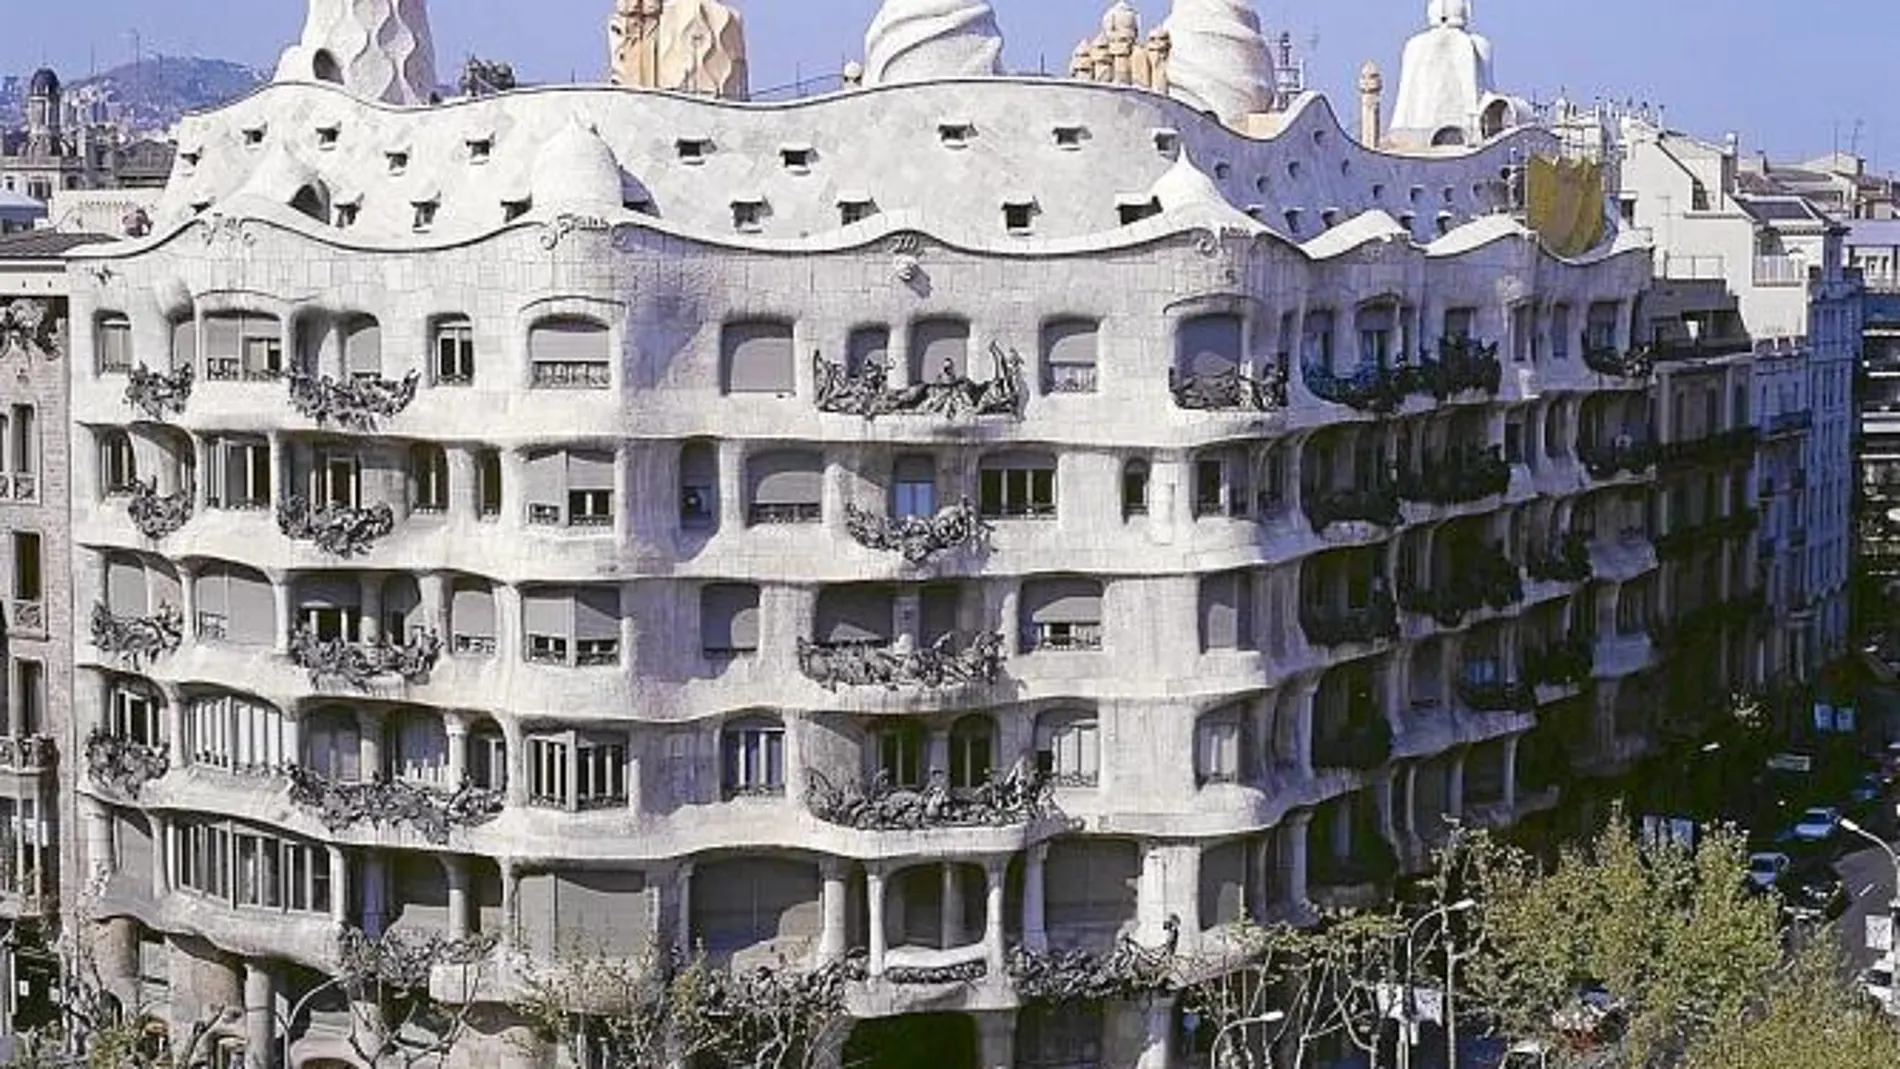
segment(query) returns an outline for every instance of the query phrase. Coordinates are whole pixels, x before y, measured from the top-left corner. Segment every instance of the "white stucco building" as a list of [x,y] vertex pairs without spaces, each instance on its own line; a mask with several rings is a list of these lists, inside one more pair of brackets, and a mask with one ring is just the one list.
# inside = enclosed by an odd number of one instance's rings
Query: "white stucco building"
[[[889,0],[866,46],[875,85],[769,106],[618,86],[557,86],[427,106],[422,3],[314,11],[277,84],[181,125],[178,164],[145,234],[71,258],[75,712],[61,751],[88,757],[73,800],[107,983],[182,1030],[221,1008],[220,1040],[274,1065],[277,1017],[335,971],[340,928],[493,936],[497,973],[583,945],[635,961],[654,945],[705,949],[718,964],[863,962],[848,1003],[869,1039],[909,1035],[941,1066],[1183,1065],[1193,1040],[1169,1003],[1025,1003],[1007,963],[1013,949],[1201,946],[1242,915],[1304,922],[1317,906],[1365,902],[1424,861],[1450,815],[1499,826],[1551,805],[1563,767],[1620,761],[1643,748],[1670,629],[1646,512],[1656,443],[1681,442],[1677,464],[1737,424],[1731,408],[1652,421],[1647,369],[1624,363],[1651,268],[1646,237],[1614,227],[1578,257],[1553,257],[1513,209],[1511,167],[1559,148],[1551,132],[1527,126],[1420,157],[1361,147],[1319,97],[1301,97],[1251,138],[1272,61],[1246,4],[1179,0],[1168,62],[1182,90],[996,75],[1001,33],[988,4]],[[455,1065],[542,1065],[497,985]],[[356,1065],[326,1002],[284,1036],[292,1066]],[[325,40],[400,40],[401,55],[334,55]],[[323,808],[343,797],[390,816],[380,822]],[[1721,607],[1707,584],[1679,597],[1683,611]]]

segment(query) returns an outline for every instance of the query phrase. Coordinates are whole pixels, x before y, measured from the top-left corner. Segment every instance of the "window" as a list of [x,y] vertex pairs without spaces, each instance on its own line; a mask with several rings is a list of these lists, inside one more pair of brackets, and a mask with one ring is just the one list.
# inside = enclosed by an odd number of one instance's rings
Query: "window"
[[815,612],[814,641],[821,646],[832,647],[868,646],[885,647],[893,641],[895,613],[895,594],[891,587],[875,584],[848,584],[827,587],[820,591]]
[[452,788],[460,785],[448,783],[448,736],[441,718],[431,713],[406,713],[397,719],[390,734],[389,773],[393,780]]
[[170,322],[170,368],[177,369],[196,366],[198,351],[198,325],[194,318],[187,317]]
[[111,694],[110,723],[107,731],[115,738],[153,747],[164,747],[167,743],[164,714],[154,694],[147,690],[125,685],[113,686]]
[[96,339],[98,370],[102,373],[127,372],[132,367],[133,355],[131,324],[129,319],[122,315],[111,314],[100,317]]
[[1195,464],[1194,514],[1197,518],[1225,515],[1239,517],[1249,515],[1255,504],[1249,484],[1251,458],[1246,452],[1235,450],[1198,457]]
[[362,779],[361,740],[356,716],[348,710],[332,708],[306,718],[303,727],[303,761],[307,769],[324,778],[338,783],[352,783]]
[[975,134],[973,122],[950,120],[938,123],[940,142],[946,147],[959,149],[966,147],[968,142]]
[[766,394],[784,397],[794,394],[794,337],[791,323],[775,321],[750,321],[726,324],[721,333],[722,390],[728,394]]
[[[44,597],[41,546],[41,536],[36,532],[15,531],[12,536],[13,580],[13,596],[16,602],[36,604],[41,603]],[[36,630],[45,630],[45,624],[43,618]],[[16,619],[14,624],[18,625],[22,622]]]
[[1003,209],[1005,230],[1013,234],[1029,234],[1033,228],[1033,217],[1036,213],[1036,205],[1033,199],[1023,199],[1003,203]]
[[1157,216],[1163,212],[1159,199],[1142,194],[1141,196],[1130,196],[1118,199],[1117,210],[1119,223],[1124,226],[1132,225],[1145,219]]
[[277,613],[275,596],[268,580],[260,573],[238,566],[214,562],[202,566],[195,583],[196,629],[199,639],[248,646],[268,646],[275,642]]
[[568,318],[549,320],[535,325],[530,332],[529,345],[532,385],[538,388],[557,389],[607,389],[611,387],[611,340],[607,326],[590,320]]
[[472,323],[466,317],[449,317],[437,321],[434,327],[434,380],[437,385],[471,385],[474,377],[474,341]]
[[525,467],[527,519],[533,525],[581,528],[611,528],[614,522],[615,459],[612,454],[587,452],[551,452],[529,457]]
[[1243,723],[1238,711],[1215,711],[1202,718],[1196,726],[1196,779],[1203,785],[1218,783],[1236,783],[1240,781],[1240,761]]
[[1080,148],[1087,133],[1087,128],[1079,124],[1067,123],[1055,125],[1052,130],[1054,141],[1057,147],[1067,150],[1076,150]]
[[1097,389],[1097,359],[1099,322],[1080,318],[1051,321],[1042,328],[1042,342],[1045,393],[1052,394],[1094,393]]
[[206,317],[204,324],[206,378],[213,381],[270,381],[283,373],[283,339],[279,321],[274,317],[245,313],[221,313]]
[[853,378],[870,377],[882,381],[890,368],[890,330],[882,326],[865,326],[853,329],[847,339],[846,356],[846,373]]
[[432,228],[435,222],[439,208],[439,201],[432,199],[413,201],[412,230],[419,232],[424,232]]
[[50,728],[46,718],[46,679],[44,665],[38,661],[15,657],[14,665],[20,705],[15,714],[16,723],[21,734],[26,735],[41,734]]
[[479,519],[490,520],[498,518],[502,510],[502,488],[503,482],[501,456],[497,450],[481,450],[477,456],[477,471],[476,504]]
[[676,140],[676,152],[681,162],[692,164],[701,164],[713,149],[713,141],[707,137],[684,137]]
[[446,452],[440,446],[420,444],[411,448],[410,456],[411,512],[421,514],[440,514],[447,512],[449,499],[448,484],[448,465]]
[[1525,463],[1525,424],[1522,417],[1515,416],[1508,418],[1505,428],[1504,454],[1507,462],[1514,465]]
[[11,409],[10,425],[0,425],[0,430],[7,431],[4,442],[0,443],[10,455],[8,468],[13,476],[15,498],[28,499],[35,497],[39,447],[37,415],[36,409],[31,404],[14,404]]
[[808,172],[816,156],[815,149],[808,145],[788,145],[780,147],[781,162],[785,169],[796,174],[803,174]]
[[1201,647],[1204,652],[1216,650],[1249,650],[1255,648],[1253,610],[1253,583],[1251,574],[1243,571],[1225,573],[1205,577],[1200,584],[1200,617]]
[[274,706],[248,698],[233,695],[194,698],[187,703],[185,721],[185,748],[191,763],[233,771],[267,771],[279,769],[302,758],[288,747],[291,734],[282,715]]
[[1004,454],[984,458],[980,465],[978,502],[981,515],[989,519],[1055,518],[1057,509],[1056,486],[1057,467],[1055,457],[1044,454]]
[[752,795],[779,795],[784,793],[785,732],[781,724],[773,720],[750,718],[729,724],[722,734],[722,783],[728,797]]
[[763,198],[754,197],[745,199],[738,199],[731,202],[731,208],[734,230],[745,233],[755,233],[762,230],[766,207]]
[[912,383],[949,382],[963,381],[971,377],[969,365],[970,329],[968,322],[958,319],[939,318],[920,320],[911,327],[909,369]]
[[926,734],[919,725],[905,720],[879,727],[873,734],[876,760],[876,773],[894,788],[917,789],[924,785],[927,768],[925,756]]
[[327,915],[331,908],[331,888],[327,849],[321,845],[305,844],[237,826],[181,820],[172,830],[179,889],[222,900],[228,906]]
[[1023,623],[1022,650],[1026,653],[1048,650],[1061,651],[1093,651],[1102,648],[1102,585],[1099,581],[1083,578],[1057,578],[1031,581],[1024,583],[1022,601]]
[[717,526],[717,512],[718,462],[715,446],[706,442],[688,442],[682,447],[680,465],[680,515],[682,527],[688,529],[704,529]]
[[470,732],[467,744],[467,781],[479,789],[498,791],[505,790],[507,781],[507,763],[505,734],[491,721],[485,721]]
[[606,807],[627,802],[626,767],[626,747],[624,739],[570,732],[557,734],[533,736],[528,739],[529,775],[529,797],[532,804],[574,810]]
[[1395,309],[1389,305],[1373,305],[1360,308],[1356,316],[1360,344],[1359,355],[1359,367],[1363,369],[1389,367],[1394,356],[1395,344]]
[[760,454],[748,459],[749,508],[748,517],[751,525],[817,523],[822,519],[823,459],[815,453],[785,451]]
[[361,460],[354,452],[319,449],[315,455],[315,463],[310,476],[310,500],[315,507],[358,508],[361,503]]
[[207,473],[206,502],[210,508],[237,510],[268,509],[271,504],[270,458],[268,444],[253,439],[213,438],[206,445]]
[[1092,711],[1050,711],[1038,719],[1035,731],[1036,760],[1038,772],[1060,787],[1094,787],[1100,783],[1098,723]]
[[136,458],[129,435],[120,429],[103,431],[100,440],[100,471],[101,485],[108,496],[131,494],[137,486]]
[[1125,519],[1149,514],[1150,466],[1146,460],[1137,458],[1128,460],[1124,465],[1122,476],[1122,510]]
[[569,589],[532,591],[524,596],[524,631],[527,642],[525,655],[529,663],[575,667],[609,666],[619,664],[620,622],[620,591],[613,587],[582,587]]
[[463,578],[455,580],[450,605],[451,655],[467,657],[493,657],[496,651],[496,621],[495,598],[489,585],[481,580]]
[[878,214],[879,210],[874,200],[867,194],[854,193],[850,194],[840,193],[837,203],[840,214],[841,225],[848,226],[861,222]]
[[361,642],[362,633],[361,582],[349,575],[331,574],[304,577],[297,586],[298,623],[320,641]]
[[953,724],[950,735],[949,773],[951,788],[968,790],[982,787],[992,779],[995,766],[996,731],[993,721],[988,716],[972,715],[961,718]]
[[1569,305],[1560,303],[1553,306],[1550,315],[1551,352],[1554,359],[1568,359],[1570,352],[1570,332],[1571,310]]
[[1585,327],[1584,344],[1587,351],[1604,352],[1615,350],[1617,344],[1617,321],[1619,317],[1619,308],[1617,302],[1596,302],[1589,305]]
[[893,468],[892,515],[899,518],[931,518],[937,514],[936,476],[935,459],[929,456],[912,454],[898,457]]
[[703,653],[709,658],[723,659],[755,653],[759,646],[760,620],[760,591],[757,586],[748,584],[710,584],[701,590],[701,628]]

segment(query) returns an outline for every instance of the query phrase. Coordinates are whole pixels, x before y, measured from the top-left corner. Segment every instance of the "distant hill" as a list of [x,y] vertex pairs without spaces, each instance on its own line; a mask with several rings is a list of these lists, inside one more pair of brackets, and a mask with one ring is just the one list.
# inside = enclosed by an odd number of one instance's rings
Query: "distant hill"
[[[76,78],[60,71],[69,101],[97,92],[115,115],[125,115],[135,130],[161,132],[187,112],[215,107],[250,92],[268,78],[267,74],[230,61],[192,57],[152,56],[136,64],[124,64],[88,78]],[[0,98],[0,125],[12,126],[22,122],[23,100]]]

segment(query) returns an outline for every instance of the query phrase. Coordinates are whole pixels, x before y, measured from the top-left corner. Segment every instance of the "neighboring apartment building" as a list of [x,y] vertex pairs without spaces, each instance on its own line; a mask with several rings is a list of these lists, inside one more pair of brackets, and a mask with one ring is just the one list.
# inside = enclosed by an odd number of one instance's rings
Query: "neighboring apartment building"
[[[862,89],[766,107],[636,89],[557,87],[412,108],[433,86],[387,56],[342,71],[324,40],[293,48],[278,84],[182,125],[179,163],[146,235],[73,255],[70,372],[74,617],[43,620],[78,653],[69,739],[90,771],[67,800],[84,825],[62,889],[99,931],[99,970],[116,995],[183,1032],[204,1017],[250,1067],[356,1065],[334,1001],[280,1035],[275,1022],[339,969],[338,927],[498,938],[505,960],[701,947],[723,966],[863,961],[848,1002],[868,1043],[913,1043],[934,1066],[1183,1065],[1188,1037],[1169,1003],[1025,1003],[1005,963],[1011,949],[1201,946],[1225,923],[1373,902],[1400,870],[1420,871],[1451,816],[1495,827],[1547,806],[1570,763],[1615,768],[1654,739],[1664,656],[1745,660],[1752,537],[1701,542],[1660,567],[1653,538],[1731,519],[1749,494],[1734,442],[1748,409],[1747,364],[1686,358],[1661,372],[1662,404],[1632,351],[1651,259],[1641,236],[1609,229],[1582,256],[1558,260],[1514,212],[1509,169],[1558,150],[1549,131],[1524,127],[1421,160],[1361,148],[1313,96],[1269,117],[1273,139],[1240,136],[1272,103],[1271,59],[1255,25],[1174,33],[1175,92],[997,75],[968,65],[1002,44],[982,22],[901,47],[874,30]],[[457,1066],[541,1065],[521,1024],[493,1006],[453,1055]],[[428,39],[408,1],[360,40]],[[1649,500],[1657,449],[1684,494]],[[1437,0],[1433,32],[1463,29],[1466,5]],[[890,0],[878,24],[907,26],[919,3]],[[1233,66],[1231,42],[1255,41],[1260,63]]]
[[92,122],[90,118],[64,106],[61,83],[54,71],[41,68],[28,82],[24,128],[0,131],[0,197],[11,194],[50,205],[63,195],[102,189],[150,189],[163,185],[171,168],[172,146],[160,140],[126,140],[115,128]]
[[67,408],[70,338],[64,253],[97,238],[33,232],[0,238],[0,409],[0,611],[0,670],[5,683],[0,750],[0,1034],[54,1022],[57,968],[49,948],[61,894],[76,886],[78,852],[60,852],[61,843],[74,841],[66,824],[75,783],[58,778],[73,771],[80,748],[60,730],[72,722],[72,555],[66,511],[68,497]]
[[1858,349],[1858,290],[1843,265],[1846,229],[1800,196],[1778,189],[1740,170],[1734,139],[1718,145],[1664,129],[1641,116],[1622,115],[1617,130],[1623,218],[1654,235],[1658,289],[1673,292],[1707,291],[1661,317],[1651,337],[1664,352],[1709,352],[1712,331],[1725,351],[1745,342],[1758,355],[1747,391],[1750,401],[1735,407],[1758,433],[1763,444],[1751,507],[1761,506],[1770,525],[1758,542],[1770,620],[1754,656],[1756,680],[1802,679],[1846,650],[1848,573],[1852,550],[1849,408]]

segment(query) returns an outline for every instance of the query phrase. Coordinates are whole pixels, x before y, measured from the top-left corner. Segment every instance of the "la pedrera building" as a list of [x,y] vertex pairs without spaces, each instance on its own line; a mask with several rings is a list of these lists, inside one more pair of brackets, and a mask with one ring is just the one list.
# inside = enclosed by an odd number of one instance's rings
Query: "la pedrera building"
[[837,92],[748,103],[744,28],[711,0],[621,4],[612,37],[617,84],[539,87],[440,102],[423,0],[319,1],[272,85],[180,125],[176,167],[145,232],[70,256],[73,723],[67,735],[66,915],[96,929],[101,982],[182,1038],[206,1020],[227,1065],[360,1066],[335,977],[345,931],[431,933],[482,954],[438,965],[437,995],[479,1001],[452,1067],[561,1065],[506,1005],[527,971],[581,949],[641,967],[673,948],[741,969],[855,962],[847,1001],[873,1065],[1181,1067],[1206,1043],[1172,1002],[1029,998],[1012,963],[1063,950],[1188,955],[1240,919],[1309,923],[1322,908],[1377,901],[1460,820],[1500,828],[1552,807],[1560,771],[1633,753],[1625,685],[1659,663],[1640,586],[1658,563],[1642,534],[1653,443],[1646,363],[1629,357],[1649,247],[1603,211],[1601,174],[1561,159],[1559,137],[1490,85],[1491,54],[1460,0],[1439,0],[1403,74],[1406,126],[1380,134],[1379,75],[1366,71],[1361,138],[1317,95],[1284,93],[1256,15],[1239,0],[1181,0],[1153,32],[1119,4],[1062,78],[1005,75],[998,16],[979,0],[887,0]]

